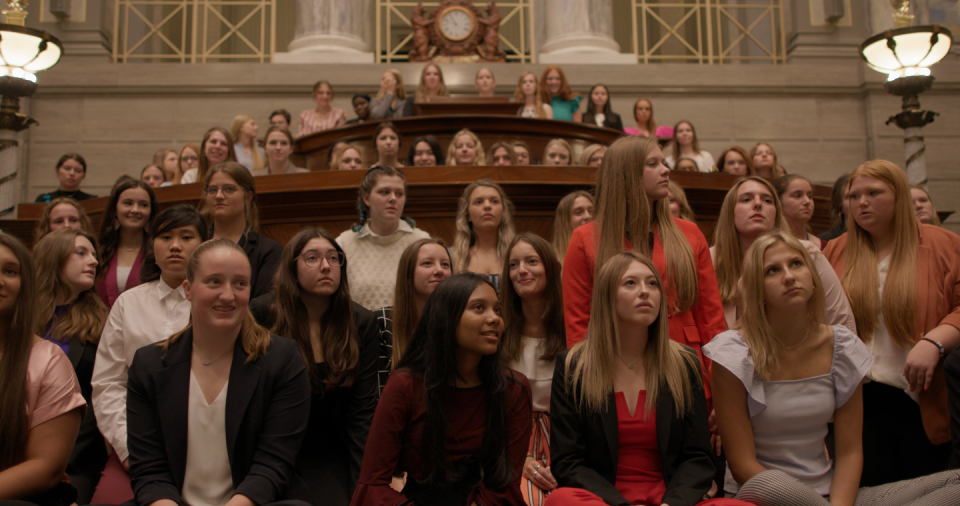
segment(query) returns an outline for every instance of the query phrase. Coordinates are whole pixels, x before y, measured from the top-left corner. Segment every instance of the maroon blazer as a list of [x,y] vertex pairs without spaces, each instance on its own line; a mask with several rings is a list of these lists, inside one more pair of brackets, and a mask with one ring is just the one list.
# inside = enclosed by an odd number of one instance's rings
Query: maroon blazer
[[[120,293],[117,286],[117,270],[118,256],[115,254],[108,264],[105,274],[95,283],[97,293],[103,302],[110,308],[116,300]],[[131,268],[130,274],[125,285],[125,291],[140,285],[140,269],[144,259],[144,250],[141,248]]]

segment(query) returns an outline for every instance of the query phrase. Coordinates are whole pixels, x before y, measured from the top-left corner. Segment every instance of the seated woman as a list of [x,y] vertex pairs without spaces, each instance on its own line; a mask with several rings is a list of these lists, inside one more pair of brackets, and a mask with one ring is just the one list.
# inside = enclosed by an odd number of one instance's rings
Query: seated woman
[[227,161],[237,162],[237,157],[234,148],[234,142],[229,132],[221,127],[214,127],[207,131],[200,146],[199,161],[196,169],[190,169],[184,172],[184,176],[181,180],[181,184],[189,184],[204,180],[209,169],[214,166]]
[[513,146],[505,142],[496,142],[490,149],[487,156],[488,161],[494,166],[510,166],[517,165],[517,156]]
[[[83,397],[87,404],[91,403],[91,380],[98,343],[107,315],[107,308],[94,291],[94,279],[98,263],[94,237],[85,232],[73,229],[65,229],[46,235],[34,247],[37,270],[37,334],[58,346],[69,359],[77,376]],[[77,503],[89,504],[107,459],[107,454],[104,439],[97,427],[97,421],[93,411],[88,409],[83,419],[67,471],[71,484],[78,490]]]
[[35,269],[32,256],[19,240],[0,231],[0,288],[4,296],[0,301],[0,322],[4,329],[0,350],[0,383],[4,386],[0,398],[0,501],[45,506],[67,506],[74,503],[78,495],[65,478],[76,438],[87,408],[70,360],[57,345],[35,335],[37,289]]
[[158,166],[154,164],[147,164],[142,170],[140,176],[140,180],[147,184],[152,189],[160,188],[166,181],[166,177],[164,171]]
[[682,172],[699,172],[699,167],[695,159],[683,157],[677,160],[675,167],[671,170]]
[[536,74],[532,72],[523,72],[520,76],[514,96],[514,101],[523,104],[517,113],[518,116],[528,118],[553,119],[553,112],[551,106],[543,101],[542,93],[540,87]]
[[289,130],[291,126],[291,114],[286,109],[280,108],[272,111],[269,115],[269,122],[271,126],[277,126]]
[[191,307],[189,325],[156,346],[146,346],[137,351],[129,370],[127,408],[131,481],[138,505],[171,504],[248,506],[273,504],[285,499],[310,412],[310,381],[296,341],[274,336],[256,323],[248,310],[252,271],[246,254],[235,242],[221,238],[199,245],[189,258],[184,290]]
[[527,166],[531,165],[531,153],[528,145],[521,141],[515,141],[511,143],[517,156],[517,161],[516,165],[523,166]]
[[812,185],[805,177],[794,174],[780,177],[773,181],[773,185],[781,201],[785,218],[790,232],[794,237],[810,242],[822,251],[827,242],[821,240],[816,236],[810,236],[808,223],[814,214],[814,202]]
[[[720,290],[724,314],[728,328],[733,328],[744,309],[739,289],[745,252],[759,236],[769,232],[790,232],[775,188],[765,179],[755,176],[738,179],[727,193],[720,211],[714,233],[714,243],[710,250]],[[822,281],[826,299],[827,322],[831,325],[842,325],[856,334],[857,325],[851,305],[836,273],[825,256],[811,242],[801,241],[804,246],[810,249],[817,272]]]
[[426,102],[433,97],[446,97],[449,95],[445,84],[442,71],[438,65],[433,63],[429,63],[422,68],[419,85],[415,95],[415,102]]
[[186,172],[192,170],[196,171],[199,166],[199,155],[202,151],[200,145],[195,143],[187,143],[181,148],[179,156],[179,175],[173,183],[174,184],[183,184],[182,178]]
[[756,174],[752,158],[746,150],[739,146],[732,146],[721,153],[717,163],[717,170],[721,172],[737,176],[752,176]]
[[453,273],[466,271],[479,274],[499,290],[504,255],[515,234],[512,220],[513,206],[500,185],[488,179],[480,179],[467,186],[459,200],[456,222],[456,233],[452,249]]
[[[720,334],[703,350],[714,362],[714,390],[716,411],[729,465],[724,490],[759,506],[897,505],[957,504],[960,500],[960,471],[949,471],[915,480],[858,489],[863,462],[862,446],[863,392],[861,384],[875,360],[865,344],[844,326],[826,324],[823,286],[806,248],[788,232],[772,232],[759,238],[746,252],[742,279],[744,311],[739,328]],[[826,453],[825,440],[831,420],[834,425],[835,450],[832,461]]]
[[572,149],[565,139],[557,138],[548,142],[545,148],[542,160],[542,164],[546,166],[566,166],[571,164],[572,156]]
[[786,175],[786,171],[778,162],[776,153],[770,145],[763,142],[759,142],[750,151],[749,155],[752,160],[756,175],[770,179],[772,179]]
[[711,154],[705,150],[701,150],[693,124],[687,121],[680,121],[675,125],[671,151],[665,158],[665,162],[669,167],[674,168],[677,166],[676,162],[683,157],[692,159],[696,162],[699,172],[703,172],[708,173],[713,171],[715,163]]
[[639,98],[635,103],[633,108],[634,112],[635,120],[637,124],[636,128],[630,127],[624,128],[624,132],[629,135],[633,135],[653,137],[656,134],[657,126],[654,120],[652,102],[645,98]]
[[599,84],[593,87],[590,92],[590,99],[587,105],[587,109],[582,118],[582,122],[592,125],[623,131],[623,126],[620,116],[612,111],[610,100],[609,91],[605,85]]
[[250,309],[256,320],[277,335],[289,338],[297,343],[311,381],[311,396],[309,420],[305,437],[298,453],[294,483],[288,495],[315,505],[347,506],[358,478],[364,449],[377,401],[378,332],[374,314],[351,301],[347,272],[347,258],[331,236],[320,229],[309,227],[296,234],[284,248],[281,266],[274,280],[274,291],[251,301]]
[[445,165],[445,159],[442,148],[436,138],[431,135],[425,135],[416,138],[411,145],[407,161],[407,166],[441,166]]
[[557,206],[554,223],[553,244],[558,260],[562,262],[565,257],[572,234],[574,229],[593,220],[595,199],[588,191],[577,190],[563,197]]
[[199,209],[210,225],[210,238],[225,238],[238,244],[247,255],[251,265],[251,294],[255,298],[271,291],[273,277],[279,265],[282,249],[278,242],[257,233],[259,222],[254,179],[250,173],[241,165],[235,162],[226,162],[210,169],[204,180],[204,196]]
[[351,102],[354,111],[357,115],[357,117],[350,120],[346,121],[345,125],[356,124],[362,123],[370,120],[370,105],[371,99],[369,95],[365,93],[357,93],[351,98]]
[[57,190],[37,196],[35,202],[40,203],[48,203],[55,199],[62,197],[70,197],[77,201],[89,200],[97,196],[80,191],[80,185],[86,175],[87,170],[87,166],[83,157],[76,153],[67,153],[58,160],[55,170],[59,181],[59,186]]
[[160,168],[164,175],[163,181],[168,183],[166,186],[178,184],[182,175],[180,168],[180,164],[179,155],[177,151],[173,149],[162,149],[154,154],[153,164]]
[[475,77],[475,87],[478,91],[478,97],[493,97],[496,84],[496,80],[492,71],[488,68],[484,67],[479,70],[478,71]]
[[259,130],[254,119],[248,115],[239,115],[234,118],[230,128],[230,133],[231,137],[235,142],[234,147],[234,151],[237,158],[237,162],[246,167],[251,173],[262,170],[264,165],[264,151],[258,140],[258,134]]
[[540,90],[542,103],[552,106],[553,119],[566,121],[581,122],[582,114],[580,110],[580,103],[583,98],[573,93],[562,69],[555,65],[550,65],[545,68],[540,80]]
[[[376,411],[367,445],[378,450],[365,452],[359,484],[350,503],[354,506],[384,506],[412,502],[419,506],[518,505],[523,503],[520,487],[520,476],[529,442],[531,409],[529,385],[524,377],[503,367],[500,362],[501,320],[496,290],[481,277],[464,272],[442,282],[428,299],[420,322],[410,344],[396,370],[390,377]],[[399,492],[391,487],[392,477],[399,473],[407,473],[405,485]]]
[[920,185],[911,185],[911,194],[915,213],[919,221],[924,224],[938,226],[942,226],[935,207],[926,189]]
[[393,123],[388,121],[385,121],[378,124],[374,131],[373,142],[374,148],[377,155],[377,160],[374,166],[390,167],[395,168],[402,168],[403,166],[400,162],[399,155],[401,144],[401,138]]
[[40,219],[37,223],[34,234],[34,243],[38,242],[44,236],[51,232],[65,228],[70,228],[80,230],[92,235],[94,233],[92,224],[87,214],[77,201],[68,197],[60,197],[51,201],[46,207]]
[[379,91],[376,96],[370,103],[370,119],[374,120],[381,119],[391,119],[409,117],[415,115],[414,104],[415,96],[408,96],[404,88],[402,76],[398,70],[392,69],[383,72]]
[[455,165],[486,165],[486,160],[483,147],[481,141],[473,132],[468,129],[462,129],[453,136],[449,145],[446,158],[448,163],[454,162]]
[[675,181],[671,180],[669,186],[668,198],[671,215],[675,218],[680,218],[690,222],[695,223],[695,215],[688,201],[683,188]]
[[846,220],[849,215],[849,201],[846,197],[849,174],[843,174],[836,179],[831,192],[831,227],[822,233],[818,235],[822,242],[827,242],[836,238],[846,232]]
[[379,332],[380,362],[378,376],[379,394],[383,392],[388,378],[401,359],[417,326],[428,298],[440,283],[452,274],[452,263],[449,252],[444,243],[440,239],[424,238],[410,244],[404,251],[400,259],[396,277],[396,286],[393,305],[374,310]]
[[140,269],[144,259],[149,251],[149,228],[160,209],[151,188],[141,181],[130,178],[114,187],[109,198],[101,225],[99,241],[101,267],[97,273],[97,292],[108,308],[112,306],[117,297],[125,291],[140,284]]
[[[714,470],[709,437],[707,408],[698,357],[691,349],[670,339],[667,320],[668,298],[656,266],[646,256],[630,251],[616,254],[598,270],[586,339],[557,355],[550,402],[552,472],[559,486],[547,499],[546,505],[606,505],[691,506],[699,504],[711,486]],[[734,505],[744,504],[732,499],[716,499],[703,504]]]
[[556,356],[566,348],[560,275],[561,267],[551,244],[535,234],[525,233],[516,236],[507,249],[502,276],[510,282],[504,282],[500,296],[502,301],[503,332],[501,357],[505,365],[525,376],[531,384],[533,417],[533,431],[522,473],[521,489],[527,506],[541,506],[549,493],[558,485],[550,471],[550,396]]
[[581,154],[580,161],[580,165],[596,167],[599,167],[607,150],[607,146],[595,143],[586,147]]
[[415,227],[413,223],[402,218],[406,197],[406,179],[401,171],[388,167],[374,167],[367,172],[358,189],[358,208],[360,215],[359,225],[340,234],[336,241],[351,261],[347,269],[348,276],[352,283],[352,299],[365,308],[374,309],[386,306],[393,302],[396,274],[400,258],[406,247],[417,240],[430,237],[428,233]]
[[298,137],[304,137],[319,132],[343,126],[348,121],[344,110],[331,105],[334,97],[334,93],[331,84],[323,79],[314,83],[312,95],[317,107],[302,111],[299,117],[298,130]]
[[365,168],[364,159],[364,150],[359,144],[349,143],[335,150],[332,159],[330,166],[330,170],[361,170]]
[[290,160],[290,156],[293,150],[293,138],[288,129],[272,126],[267,130],[263,143],[265,147],[266,157],[267,162],[262,170],[253,172],[253,176],[260,176],[278,174],[287,174],[304,173],[310,172],[306,169],[295,166]]
[[151,230],[151,248],[141,268],[141,284],[121,294],[110,311],[105,323],[96,353],[96,359],[91,379],[92,391],[92,409],[96,413],[99,427],[111,449],[110,455],[91,504],[120,504],[135,497],[130,485],[127,438],[126,403],[128,370],[137,349],[163,340],[189,324],[190,309],[182,287],[186,274],[187,260],[197,246],[207,239],[207,227],[200,213],[193,206],[181,204],[166,209],[159,213]]

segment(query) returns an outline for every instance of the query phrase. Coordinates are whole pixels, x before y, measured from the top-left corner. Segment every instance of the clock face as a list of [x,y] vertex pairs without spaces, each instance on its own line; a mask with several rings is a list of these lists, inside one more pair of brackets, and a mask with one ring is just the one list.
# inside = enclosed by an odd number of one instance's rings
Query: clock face
[[460,41],[465,39],[473,32],[474,26],[473,18],[464,10],[457,8],[452,8],[444,12],[440,21],[440,31],[446,38],[452,41]]

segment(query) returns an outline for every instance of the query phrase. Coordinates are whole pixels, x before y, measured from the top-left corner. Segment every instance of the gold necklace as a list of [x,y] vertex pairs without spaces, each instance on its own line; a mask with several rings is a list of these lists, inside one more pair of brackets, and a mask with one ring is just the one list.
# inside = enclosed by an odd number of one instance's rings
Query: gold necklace
[[782,349],[787,350],[792,350],[797,348],[804,343],[808,336],[809,335],[810,325],[808,324],[804,337],[796,345],[788,347],[785,347]]

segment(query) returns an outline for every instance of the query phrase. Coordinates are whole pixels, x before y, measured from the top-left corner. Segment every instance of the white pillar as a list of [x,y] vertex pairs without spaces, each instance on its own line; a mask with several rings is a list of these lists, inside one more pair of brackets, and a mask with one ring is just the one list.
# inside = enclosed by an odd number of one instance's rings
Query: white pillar
[[544,19],[543,43],[539,50],[539,64],[636,64],[638,59],[632,54],[621,54],[619,44],[613,40],[613,0],[540,0],[543,15],[538,19]]
[[287,53],[275,52],[273,59],[273,63],[374,63],[374,55],[371,42],[374,28],[374,0],[296,0],[295,9],[296,15],[294,40],[289,44]]
[[909,182],[912,184],[926,184],[927,178],[924,153],[925,149],[924,140],[921,134],[921,128],[917,127],[912,127],[904,129],[904,138],[906,162],[906,170]]

